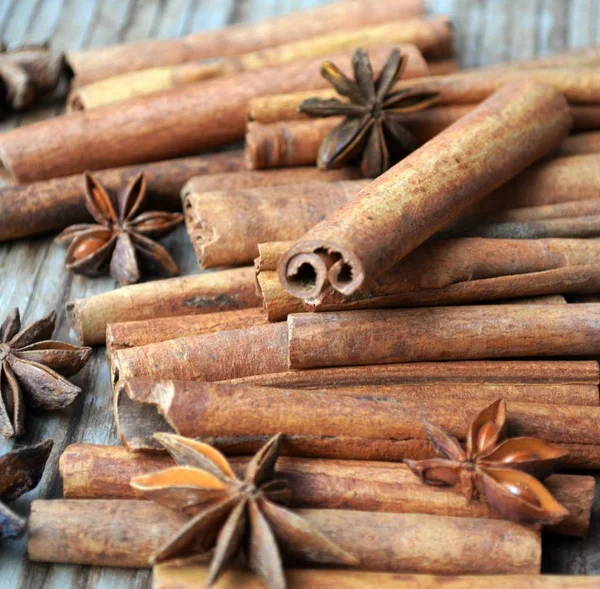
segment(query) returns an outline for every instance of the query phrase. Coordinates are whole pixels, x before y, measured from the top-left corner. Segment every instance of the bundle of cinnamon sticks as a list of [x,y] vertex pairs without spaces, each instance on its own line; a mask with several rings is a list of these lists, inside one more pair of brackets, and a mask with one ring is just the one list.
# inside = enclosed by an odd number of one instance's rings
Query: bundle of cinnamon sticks
[[[590,528],[595,479],[576,472],[553,474],[558,464],[571,470],[600,470],[600,302],[576,303],[574,297],[600,294],[600,94],[598,49],[484,70],[456,71],[449,20],[425,18],[422,0],[345,0],[300,14],[180,39],[120,46],[67,55],[75,76],[68,115],[4,133],[0,138],[0,159],[20,185],[0,190],[0,241],[51,231],[90,220],[80,186],[81,172],[90,168],[113,191],[143,170],[152,203],[167,210],[182,209],[199,266],[217,271],[127,286],[67,304],[67,314],[77,338],[86,345],[107,345],[115,423],[122,446],[71,445],[59,459],[65,499],[33,503],[27,549],[33,561],[154,569],[155,587],[187,587],[221,576],[222,587],[254,587],[257,580],[238,568],[246,563],[272,586],[391,587],[400,572],[408,585],[429,574],[434,583],[461,583],[461,575],[478,575],[493,588],[496,574],[507,584],[541,571],[541,532],[584,537]],[[386,115],[390,102],[377,103],[388,84],[389,101],[425,96],[436,100],[433,107]],[[389,169],[376,177],[363,177],[364,160],[348,153],[357,148]],[[393,133],[419,143],[399,160],[387,143]],[[306,100],[338,115],[314,120],[297,109]],[[512,439],[530,448],[504,455],[489,467],[495,452]],[[197,155],[197,151],[235,142],[245,136],[245,149]],[[358,45],[369,50],[369,68],[354,51]],[[499,489],[486,495],[495,467]],[[527,476],[521,487],[510,476]],[[419,479],[415,461],[425,464]],[[335,165],[322,164],[333,152]]]

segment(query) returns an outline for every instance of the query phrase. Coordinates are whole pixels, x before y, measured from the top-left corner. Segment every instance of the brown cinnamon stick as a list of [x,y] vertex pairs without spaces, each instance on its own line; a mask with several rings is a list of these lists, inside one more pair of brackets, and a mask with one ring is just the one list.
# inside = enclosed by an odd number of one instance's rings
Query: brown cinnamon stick
[[[286,574],[286,586],[290,589],[303,589],[307,587],[314,589],[371,589],[375,587],[382,589],[397,589],[400,583],[404,589],[472,589],[476,587],[491,589],[503,589],[507,587],[527,587],[527,589],[563,589],[594,588],[597,582],[593,577],[585,576],[513,575],[498,575],[484,576],[480,575],[456,576],[415,575],[358,571],[313,569],[287,569]],[[204,585],[208,577],[209,566],[198,566],[179,567],[158,566],[153,568],[153,589],[194,589]],[[248,572],[239,570],[230,571],[225,573],[214,586],[217,589],[237,589],[241,587],[248,589],[263,589],[264,585],[259,579]]]
[[[421,309],[362,311],[333,313],[295,314],[288,318],[288,362],[291,369],[316,367],[440,360],[500,358],[539,356],[592,356],[600,354],[600,304],[532,306],[531,305],[444,307]],[[322,342],[320,346],[311,345],[316,341]]]
[[296,239],[356,194],[369,183],[365,179],[352,181],[296,183],[279,186],[265,186],[257,188],[203,192],[197,191],[204,189],[203,182],[189,182],[185,189],[184,206],[187,229],[201,267],[205,268],[250,263],[258,254],[258,243],[262,241],[282,241]]
[[281,255],[290,247],[285,243],[260,244],[257,262],[257,281],[263,300],[263,305],[269,321],[280,321],[290,314],[306,311],[348,310],[422,306],[467,303],[532,296],[553,293],[591,293],[600,291],[598,255],[600,244],[594,240],[568,239],[534,239],[528,240],[504,239],[463,238],[451,240],[430,240],[418,248],[386,273],[366,286],[351,297],[345,297],[330,287],[325,288],[317,298],[306,302],[285,291],[275,270]]
[[343,295],[352,294],[391,267],[433,234],[474,204],[560,143],[567,134],[572,121],[564,98],[548,87],[534,82],[520,82],[505,86],[473,111],[379,177],[352,199],[310,230],[281,258],[278,270],[280,280],[288,292],[307,301],[316,298],[326,282]]
[[[486,504],[478,501],[468,502],[461,494],[437,487],[424,486],[404,464],[361,461],[346,461],[281,457],[276,464],[277,480],[285,480],[291,491],[290,507],[336,509],[334,508],[402,513],[425,513],[458,517],[481,517],[497,519],[499,515]],[[74,499],[136,499],[141,497],[129,484],[131,478],[166,468],[174,464],[172,459],[162,455],[129,452],[123,447],[72,444],[65,449],[60,459],[60,471],[63,481],[63,497]],[[559,525],[546,528],[550,532],[583,537],[587,533],[594,496],[595,484],[593,477],[572,475],[554,475],[545,480],[545,484],[557,499],[570,513]],[[248,462],[248,458],[232,458],[230,462],[238,474],[242,473]]]
[[[0,189],[0,241],[9,240],[59,230],[71,225],[92,220],[84,201],[84,180],[81,174],[22,185],[8,186]],[[110,190],[117,191],[126,185],[127,181],[142,171],[146,179],[148,199],[146,206],[150,210],[181,210],[180,191],[183,184],[193,176],[217,173],[236,172],[244,167],[243,153],[239,151],[231,151],[221,153],[98,171],[94,176]]]
[[[420,514],[397,514],[340,510],[299,510],[299,514],[342,548],[356,556],[362,569],[445,573],[538,573],[540,568],[541,550],[539,533],[508,521],[448,517]],[[189,519],[175,511],[147,501],[63,500],[45,501],[37,500],[32,505],[28,551],[30,559],[35,561],[146,568],[150,555],[173,535]],[[474,542],[494,546],[494,558],[489,558],[488,551],[475,547]],[[300,555],[291,552],[291,562]],[[364,538],[364,542],[356,543],[356,537]]]
[[266,316],[260,307],[240,310],[226,311],[201,315],[186,315],[115,323],[107,325],[106,332],[106,341],[107,357],[110,358],[115,350],[145,345],[164,341],[176,338],[228,330],[245,328],[266,323]]
[[72,109],[87,110],[120,101],[171,89],[177,86],[249,71],[286,64],[301,59],[309,59],[327,54],[353,50],[358,46],[370,51],[381,45],[401,45],[402,52],[411,55],[418,53],[429,56],[447,57],[452,54],[452,30],[445,16],[427,19],[406,19],[387,22],[373,26],[330,32],[298,41],[287,42],[259,51],[208,61],[199,61],[160,67],[152,67],[119,75],[74,88],[69,95],[68,103]]
[[394,310],[379,310],[291,314],[286,322],[176,339],[165,342],[116,351],[111,358],[112,382],[133,377],[212,381],[279,372],[289,369],[427,361],[532,357],[537,356],[600,356],[600,333],[596,332],[600,314],[600,304],[580,305],[496,305]]
[[[72,174],[84,171],[165,159],[193,153],[244,138],[247,102],[253,97],[303,89],[324,87],[329,83],[319,74],[324,56],[310,60],[301,60],[279,67],[269,68],[186,86],[85,112],[77,112],[39,122],[3,134],[0,143],[0,157],[4,166],[17,181],[22,182]],[[408,77],[421,75],[426,67],[425,61],[411,58],[407,62]],[[376,69],[381,68],[389,53],[388,47],[370,53]],[[348,64],[349,54],[328,56],[337,63]]]
[[262,303],[256,292],[253,268],[239,268],[219,272],[181,277],[128,286],[84,299],[68,302],[66,308],[72,328],[79,340],[87,345],[104,344],[106,327],[109,323],[136,320],[199,314],[256,307]]
[[334,4],[283,16],[252,24],[231,26],[218,30],[198,33],[181,38],[157,41],[147,41],[67,53],[67,59],[76,77],[76,82],[81,85],[127,72],[158,66],[175,64],[193,60],[242,54],[338,30],[353,29],[397,19],[422,15],[425,11],[422,0],[393,0],[382,3],[376,0],[348,0]]
[[[489,404],[489,400],[403,399],[378,394],[344,395],[327,390],[304,390],[268,387],[251,387],[241,384],[132,379],[119,382],[115,391],[115,416],[119,438],[131,450],[161,450],[152,436],[154,431],[167,431],[207,441],[229,454],[249,454],[274,432],[286,432],[282,452],[287,455],[344,459],[399,461],[406,458],[421,459],[435,454],[426,436],[423,420],[428,420],[461,440],[465,439],[470,417]],[[562,445],[570,452],[564,463],[573,468],[600,468],[600,407],[510,402],[509,432],[511,436],[533,436]]]

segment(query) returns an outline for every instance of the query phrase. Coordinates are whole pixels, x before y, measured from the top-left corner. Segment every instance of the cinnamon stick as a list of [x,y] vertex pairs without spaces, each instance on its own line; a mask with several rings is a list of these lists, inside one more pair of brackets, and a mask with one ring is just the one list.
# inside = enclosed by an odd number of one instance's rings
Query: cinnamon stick
[[263,300],[263,305],[269,321],[278,321],[286,318],[289,314],[307,311],[347,310],[456,304],[498,300],[555,293],[592,293],[600,291],[598,255],[600,246],[595,240],[567,239],[501,239],[464,238],[460,239],[432,240],[426,242],[384,274],[350,297],[345,297],[330,287],[325,288],[318,297],[310,301],[304,301],[285,291],[277,275],[276,268],[281,256],[290,246],[286,243],[268,243],[259,245],[260,256],[257,260],[257,281]]
[[213,31],[203,32],[176,39],[140,42],[67,53],[67,60],[76,77],[76,84],[81,85],[127,72],[158,66],[175,64],[193,60],[237,55],[303,39],[337,30],[353,29],[397,19],[418,16],[425,12],[422,0],[393,0],[382,3],[376,0],[347,0],[341,2],[246,25],[236,25]]
[[[372,182],[355,197],[310,230],[281,258],[278,271],[280,280],[287,291],[299,298],[308,300],[316,298],[326,282],[343,295],[352,294],[394,265],[434,233],[560,143],[567,134],[572,121],[564,98],[548,87],[534,82],[520,82],[505,86],[470,113]],[[420,223],[412,222],[417,217]]]
[[449,57],[452,52],[452,31],[446,16],[427,19],[407,19],[391,21],[373,26],[330,32],[298,41],[288,42],[254,52],[208,61],[198,61],[160,67],[152,67],[119,75],[74,88],[69,95],[68,104],[71,109],[86,110],[120,101],[171,89],[177,86],[289,63],[301,59],[310,59],[327,54],[354,50],[357,46],[371,51],[381,45],[400,45],[402,52],[408,55],[422,54],[428,56]]
[[[375,587],[382,589],[397,589],[400,583],[405,589],[471,589],[475,587],[484,587],[490,589],[503,589],[507,587],[527,587],[527,589],[562,589],[595,588],[596,580],[591,576],[539,575],[484,575],[454,576],[416,575],[385,573],[358,571],[314,569],[287,569],[286,574],[286,586],[290,589],[303,589],[307,587],[314,589],[371,589]],[[209,566],[168,567],[163,565],[153,567],[153,589],[194,589],[204,585],[208,576]],[[264,586],[260,580],[247,571],[231,570],[225,573],[214,586],[215,589],[237,589],[241,587],[248,589],[262,589]]]
[[[336,509],[334,508],[402,513],[423,513],[461,517],[481,517],[497,519],[499,515],[486,504],[478,501],[469,502],[461,494],[437,487],[424,486],[404,464],[360,461],[350,461],[281,457],[276,464],[277,480],[285,480],[291,491],[290,507]],[[163,455],[129,452],[126,448],[83,444],[72,444],[65,449],[60,459],[60,471],[63,481],[64,498],[79,499],[136,499],[141,497],[129,484],[131,478],[173,466],[173,460]],[[547,532],[583,537],[587,533],[596,484],[592,476],[554,475],[545,480],[545,484],[557,499],[569,512],[568,517],[557,525],[546,528]],[[229,461],[237,473],[242,473],[248,463],[248,458],[234,458]]]
[[262,303],[256,292],[253,268],[240,268],[223,271],[156,281],[128,286],[84,299],[67,302],[66,309],[73,330],[79,340],[87,345],[104,344],[106,327],[110,323],[126,321],[209,313],[255,307]]
[[[91,217],[85,206],[82,174],[21,185],[2,187],[0,191],[0,241],[15,239],[60,230],[73,224],[92,221]],[[183,184],[193,176],[217,173],[236,172],[244,167],[243,153],[238,150],[221,153],[97,171],[95,178],[110,190],[117,191],[126,185],[127,181],[142,171],[145,175],[148,198],[146,206],[150,210],[181,210],[180,191]]]
[[[599,383],[598,365],[597,361],[531,360],[487,360],[481,361],[433,362],[325,368],[260,375],[235,379],[228,382],[241,384],[309,389],[318,388],[338,388],[346,386],[368,385],[424,383],[496,383],[529,384],[586,384],[595,385]],[[598,399],[594,399],[593,405],[597,404]]]
[[205,183],[193,180],[185,187],[184,204],[186,226],[200,266],[206,268],[249,263],[258,255],[258,243],[262,241],[280,241],[296,239],[356,194],[369,183],[365,180],[297,183],[280,186],[265,186],[256,188],[202,192]]
[[[600,304],[576,305],[530,305],[445,307],[418,309],[293,314],[288,319],[288,364],[291,369],[349,365],[394,363],[412,361],[500,358],[539,356],[592,356],[600,354]],[[313,346],[314,341],[322,342],[320,346]]]
[[[449,517],[421,514],[402,514],[333,510],[299,510],[299,514],[342,548],[350,552],[359,560],[361,569],[442,573],[539,573],[541,554],[540,535],[534,531],[507,521]],[[175,511],[147,501],[117,500],[36,500],[32,505],[28,551],[31,560],[36,561],[141,568],[147,567],[150,555],[173,535],[189,519]],[[490,558],[487,551],[476,547],[481,542],[481,546],[494,545],[494,559]],[[290,553],[291,561],[301,555]],[[356,543],[357,536],[365,541]]]
[[[141,163],[180,156],[221,145],[243,138],[245,130],[247,102],[254,97],[296,90],[325,87],[328,83],[319,73],[325,56],[309,60],[300,60],[286,65],[180,87],[172,90],[83,112],[76,112],[12,130],[2,135],[0,143],[0,157],[4,166],[18,182],[31,181],[109,167]],[[414,58],[408,60],[408,76],[422,75],[427,63]],[[370,52],[376,69],[381,68],[389,53],[389,47]],[[328,56],[337,63],[349,63],[348,54]]]
[[228,330],[245,328],[266,323],[266,316],[261,308],[256,307],[242,310],[225,311],[200,315],[187,315],[132,321],[120,322],[107,325],[106,330],[106,341],[107,357],[110,358],[115,350],[140,346],[164,341],[176,338]]
[[[286,455],[345,459],[399,461],[408,458],[419,459],[435,455],[422,421],[428,420],[461,440],[465,439],[470,417],[489,404],[489,400],[403,399],[373,393],[356,396],[324,390],[304,390],[268,387],[252,387],[240,384],[138,379],[120,381],[115,390],[115,419],[120,440],[132,451],[161,449],[152,436],[154,431],[167,431],[204,440],[229,454],[249,454],[274,432],[285,432],[286,436],[282,451]],[[570,452],[564,463],[572,468],[600,468],[600,407],[509,402],[509,431],[511,436],[534,436],[563,446]]]
[[532,357],[537,356],[599,356],[600,335],[595,331],[600,313],[600,304],[579,305],[499,305],[311,313],[293,314],[288,317],[287,322],[181,338],[160,343],[115,351],[111,359],[112,382],[133,377],[213,381],[280,372],[289,369],[427,361]]

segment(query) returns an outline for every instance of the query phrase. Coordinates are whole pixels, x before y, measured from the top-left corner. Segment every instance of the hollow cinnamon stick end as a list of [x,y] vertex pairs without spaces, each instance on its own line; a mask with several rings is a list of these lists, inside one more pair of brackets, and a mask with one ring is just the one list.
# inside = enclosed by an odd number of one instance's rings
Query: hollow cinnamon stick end
[[65,309],[68,320],[71,326],[71,332],[80,345],[95,345],[103,343],[102,339],[88,336],[84,327],[84,315],[85,299],[80,299],[78,300],[70,301],[65,304]]
[[333,243],[319,240],[299,241],[281,257],[278,266],[278,274],[280,282],[289,293],[308,302],[313,302],[318,300],[321,293],[328,283],[336,290],[345,296],[351,294],[360,288],[365,280],[365,273],[361,263],[354,253]]
[[219,263],[211,263],[211,246],[215,245],[219,240],[219,236],[216,229],[212,223],[210,223],[204,214],[205,208],[201,205],[204,195],[188,192],[183,201],[183,206],[186,228],[194,249],[195,254],[199,264],[202,269],[216,266]]

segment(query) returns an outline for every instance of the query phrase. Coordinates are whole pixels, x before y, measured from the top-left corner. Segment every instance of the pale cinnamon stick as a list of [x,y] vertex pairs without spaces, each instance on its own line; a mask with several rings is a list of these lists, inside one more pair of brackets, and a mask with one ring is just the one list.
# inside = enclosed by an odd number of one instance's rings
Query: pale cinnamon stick
[[248,309],[210,313],[203,315],[185,315],[115,323],[107,325],[106,332],[106,341],[107,357],[110,358],[115,350],[145,345],[164,341],[176,338],[228,330],[245,328],[266,323],[266,316],[261,308],[256,307]]
[[269,243],[259,245],[260,256],[257,260],[257,281],[263,300],[263,306],[270,321],[282,320],[290,314],[306,311],[347,310],[436,305],[480,302],[556,293],[591,293],[600,291],[598,255],[600,251],[600,243],[595,240],[569,239],[535,239],[527,240],[463,238],[461,239],[431,240],[422,245],[386,273],[366,286],[351,297],[345,297],[330,287],[325,288],[317,298],[306,302],[286,292],[279,280],[276,270],[280,257],[289,247],[287,243]]
[[[518,587],[530,589],[564,589],[595,588],[596,580],[591,576],[555,575],[489,575],[450,576],[416,575],[386,573],[340,570],[310,569],[287,569],[286,574],[286,586],[290,589],[303,589],[307,587],[314,589],[372,589],[376,587],[380,589],[397,589],[400,583],[404,589],[471,589],[475,588],[502,589],[509,587]],[[153,570],[153,589],[194,589],[204,585],[208,577],[209,567],[197,565],[181,567],[155,566]],[[240,570],[230,570],[225,573],[213,587],[217,589],[263,589],[262,581],[248,572]]]
[[[423,419],[434,423],[461,440],[465,439],[470,419],[489,404],[489,400],[400,399],[375,393],[356,396],[324,390],[304,390],[220,383],[132,379],[119,382],[115,391],[115,417],[119,438],[131,450],[161,450],[160,446],[152,436],[154,431],[167,431],[201,439],[215,445],[228,454],[249,454],[274,432],[285,432],[286,436],[282,452],[287,455],[345,459],[399,461],[406,458],[421,459],[435,454],[426,436]],[[600,407],[509,402],[509,428],[510,436],[534,436],[563,446],[570,452],[564,463],[573,468],[600,468]]]
[[347,0],[306,11],[293,13],[254,24],[232,26],[213,31],[203,32],[176,39],[132,43],[68,53],[67,59],[76,77],[76,83],[80,85],[107,78],[123,73],[158,66],[175,64],[193,60],[237,55],[303,39],[337,30],[353,29],[397,19],[422,15],[425,11],[422,0],[393,0],[381,3],[377,0]]
[[[373,26],[332,32],[298,41],[286,42],[267,49],[206,62],[198,61],[160,67],[152,67],[119,75],[74,88],[69,95],[68,104],[71,109],[88,110],[116,102],[171,89],[178,86],[201,81],[285,64],[302,59],[309,59],[327,54],[355,50],[358,46],[370,51],[381,45],[400,45],[401,51],[409,56],[418,53],[428,56],[449,57],[452,52],[452,30],[445,16],[428,19],[406,19],[387,22]],[[441,69],[447,69],[447,63]]]
[[[0,188],[0,241],[9,240],[62,229],[73,224],[93,221],[85,206],[83,176],[78,174],[63,178],[42,181],[28,184]],[[148,198],[146,205],[147,210],[181,210],[180,191],[183,184],[193,176],[217,173],[237,172],[244,167],[243,153],[238,150],[221,153],[98,171],[95,176],[107,189],[116,191],[124,187],[129,179],[142,171],[145,175]]]
[[[335,508],[402,513],[424,513],[462,517],[481,517],[497,519],[499,515],[486,504],[478,501],[468,502],[461,494],[437,487],[424,486],[404,464],[360,461],[346,461],[281,457],[276,464],[276,478],[285,480],[292,493],[289,507],[320,508]],[[122,447],[103,446],[83,444],[72,444],[65,449],[60,459],[60,472],[62,477],[64,497],[74,499],[136,499],[141,497],[129,484],[131,478],[173,466],[173,460],[163,455],[130,452]],[[545,484],[560,503],[568,509],[570,515],[557,525],[546,528],[549,532],[582,537],[587,533],[596,484],[592,476],[554,475],[545,480]],[[237,473],[242,474],[248,462],[248,458],[234,458],[229,460]]]
[[241,268],[218,272],[173,278],[128,286],[84,299],[67,302],[66,310],[73,329],[78,339],[88,345],[104,344],[107,324],[127,320],[136,320],[199,314],[255,307],[262,303],[256,292],[253,268]]
[[[342,548],[358,558],[361,569],[442,573],[539,573],[541,554],[540,535],[534,531],[507,521],[449,517],[421,514],[399,514],[338,510],[298,510],[299,514]],[[28,551],[31,560],[36,561],[141,568],[147,567],[150,555],[169,539],[189,519],[175,511],[147,501],[125,500],[60,500],[48,501],[36,500],[32,505]],[[494,545],[494,558],[489,557],[488,551],[476,548],[480,541],[484,546]],[[299,555],[292,552],[288,556],[293,562]],[[357,543],[357,536],[366,541]]]
[[[303,89],[326,87],[328,83],[319,73],[324,57],[309,60],[300,60],[286,65],[185,86],[168,91],[106,106],[86,112],[77,112],[39,122],[3,134],[0,143],[0,156],[4,166],[18,182],[31,181],[109,167],[140,163],[185,155],[244,138],[247,102],[253,97]],[[426,67],[425,61],[412,58],[407,61],[408,76],[421,75]],[[370,52],[376,70],[381,68],[389,53],[389,47]],[[329,57],[348,68],[349,54],[337,54]]]
[[[280,280],[287,291],[299,298],[310,300],[318,297],[326,282],[343,295],[352,294],[394,265],[429,237],[463,212],[559,144],[568,133],[572,120],[564,98],[548,87],[534,82],[520,82],[505,86],[470,113],[375,180],[350,201],[338,209],[297,241],[281,259],[278,270]],[[418,224],[408,220],[419,218]]]

